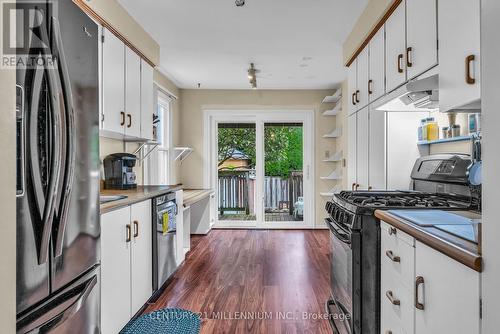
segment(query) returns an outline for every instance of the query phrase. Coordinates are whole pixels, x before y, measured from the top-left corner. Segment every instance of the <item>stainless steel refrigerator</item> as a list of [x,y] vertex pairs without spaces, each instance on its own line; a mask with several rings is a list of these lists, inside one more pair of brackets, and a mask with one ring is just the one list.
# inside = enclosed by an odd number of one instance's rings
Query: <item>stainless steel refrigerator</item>
[[18,58],[26,53],[30,57],[41,60],[28,66],[17,66],[17,272],[17,331],[23,333],[100,333],[100,228],[99,205],[99,143],[98,112],[99,104],[98,81],[98,26],[70,0],[32,2],[18,0],[16,4],[17,12],[16,29],[19,40]]

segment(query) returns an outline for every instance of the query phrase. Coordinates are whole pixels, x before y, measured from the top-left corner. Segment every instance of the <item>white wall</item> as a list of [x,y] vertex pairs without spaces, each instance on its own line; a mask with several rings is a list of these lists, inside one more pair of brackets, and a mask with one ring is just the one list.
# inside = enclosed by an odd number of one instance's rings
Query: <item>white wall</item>
[[324,207],[326,198],[322,198],[318,193],[328,191],[336,184],[331,181],[320,180],[319,177],[328,175],[334,168],[335,164],[322,162],[326,149],[333,153],[337,150],[336,139],[328,139],[321,137],[325,134],[330,132],[335,128],[338,117],[323,117],[321,112],[334,106],[321,103],[322,99],[333,92],[333,90],[181,90],[180,100],[181,104],[181,145],[193,147],[194,151],[183,163],[180,169],[182,174],[182,182],[186,187],[197,188],[203,187],[203,109],[225,109],[232,108],[236,110],[247,109],[260,110],[274,110],[309,109],[315,111],[315,140],[314,147],[315,171],[316,225],[324,225],[323,221]]
[[484,267],[482,291],[483,299],[483,334],[498,333],[500,328],[500,242],[500,224],[498,204],[500,197],[500,178],[499,174],[500,168],[500,133],[499,129],[500,123],[500,96],[499,91],[500,65],[498,61],[500,57],[500,25],[498,19],[500,12],[500,0],[481,0],[481,45],[482,109],[484,181],[483,186],[483,249]]

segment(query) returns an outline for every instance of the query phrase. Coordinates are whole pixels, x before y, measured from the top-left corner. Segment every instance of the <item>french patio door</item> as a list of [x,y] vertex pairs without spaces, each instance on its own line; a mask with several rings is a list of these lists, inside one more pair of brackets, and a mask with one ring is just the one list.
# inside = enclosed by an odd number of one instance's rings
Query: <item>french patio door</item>
[[205,131],[209,134],[205,138],[205,148],[209,155],[206,159],[209,170],[205,177],[205,185],[215,190],[217,219],[215,227],[230,228],[308,228],[313,227],[314,216],[313,211],[313,178],[312,174],[313,136],[312,130],[313,114],[308,111],[207,111],[205,115]]

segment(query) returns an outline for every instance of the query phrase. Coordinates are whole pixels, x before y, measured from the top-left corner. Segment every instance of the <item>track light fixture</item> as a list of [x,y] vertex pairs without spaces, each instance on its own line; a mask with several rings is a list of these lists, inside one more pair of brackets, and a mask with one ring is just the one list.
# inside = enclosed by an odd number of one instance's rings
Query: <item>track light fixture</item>
[[257,80],[256,75],[259,71],[255,68],[254,63],[252,63],[251,62],[250,67],[248,70],[248,77],[251,87],[251,88],[256,89],[257,87]]
[[245,5],[245,0],[235,0],[235,3],[237,7],[240,7]]

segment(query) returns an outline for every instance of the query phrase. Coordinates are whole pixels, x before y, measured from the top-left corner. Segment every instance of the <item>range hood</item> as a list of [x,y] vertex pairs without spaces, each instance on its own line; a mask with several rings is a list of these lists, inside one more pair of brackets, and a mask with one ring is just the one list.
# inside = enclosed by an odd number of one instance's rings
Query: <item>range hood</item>
[[427,73],[415,79],[400,87],[394,91],[381,98],[374,106],[376,110],[387,111],[416,111],[420,112],[431,111],[435,111],[439,109],[439,75],[436,73]]

